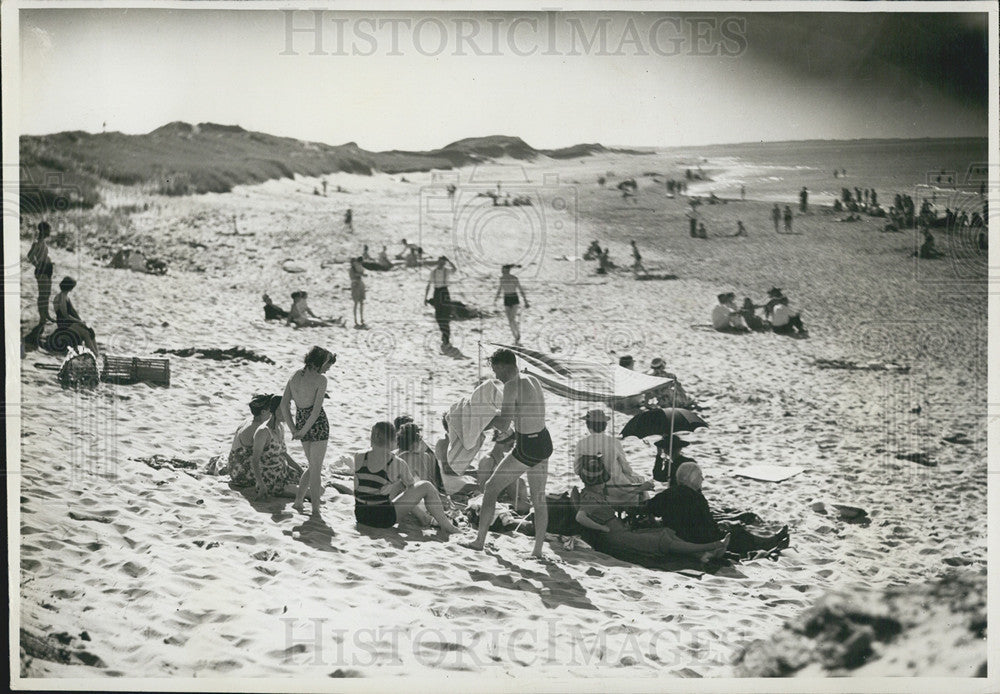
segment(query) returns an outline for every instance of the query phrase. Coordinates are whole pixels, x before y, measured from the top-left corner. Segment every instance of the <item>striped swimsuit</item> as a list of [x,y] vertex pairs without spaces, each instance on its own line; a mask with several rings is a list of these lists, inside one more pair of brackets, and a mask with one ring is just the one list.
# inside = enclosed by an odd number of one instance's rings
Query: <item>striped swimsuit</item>
[[386,528],[394,526],[397,520],[395,509],[389,496],[382,492],[383,487],[390,483],[388,472],[388,467],[393,464],[394,458],[390,460],[385,469],[374,472],[366,466],[368,453],[365,453],[364,460],[366,464],[355,471],[355,514],[357,522],[364,525],[380,528]]

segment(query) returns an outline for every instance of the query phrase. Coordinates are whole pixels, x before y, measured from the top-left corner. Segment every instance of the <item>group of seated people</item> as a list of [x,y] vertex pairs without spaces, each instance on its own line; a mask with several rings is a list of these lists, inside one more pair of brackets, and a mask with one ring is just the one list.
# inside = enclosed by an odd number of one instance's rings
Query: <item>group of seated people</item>
[[[771,288],[768,293],[768,301],[761,305],[756,305],[749,297],[745,298],[741,308],[736,305],[736,294],[729,292],[717,295],[717,305],[713,308],[711,316],[712,326],[718,332],[739,333],[771,331],[784,335],[808,336],[799,313],[791,308],[789,299],[780,288]],[[763,319],[755,313],[759,309],[763,309],[764,313]]]
[[296,328],[340,326],[344,325],[344,319],[340,317],[335,319],[321,319],[312,312],[307,303],[308,293],[304,291],[296,291],[291,293],[292,307],[287,311],[276,305],[267,293],[263,294],[265,320],[285,320],[287,324],[293,324]]
[[364,245],[360,258],[362,262],[383,268],[388,269],[392,267],[392,263],[387,254],[387,247],[383,244],[382,249],[376,258],[370,255],[368,245]]
[[[675,437],[675,443],[658,446],[661,452],[668,450],[674,464],[682,460],[672,475],[663,476],[660,480],[669,482],[669,488],[649,499],[647,494],[654,489],[654,482],[632,471],[619,439],[606,432],[607,418],[603,410],[594,408],[584,416],[589,433],[578,442],[575,449],[575,470],[584,485],[575,519],[583,529],[584,538],[596,549],[621,558],[632,559],[636,554],[652,558],[673,554],[692,555],[704,563],[723,556],[727,552],[742,555],[789,546],[787,525],[773,535],[760,535],[750,532],[741,522],[717,521],[701,491],[703,475],[697,464],[679,452],[684,443]],[[629,516],[660,519],[651,527],[631,527]]]
[[[669,554],[690,555],[704,563],[721,557],[727,552],[743,555],[789,546],[788,526],[773,535],[757,535],[738,522],[717,519],[701,492],[702,472],[696,464],[680,452],[685,443],[674,437],[674,444],[659,448],[670,457],[672,473],[656,477],[670,486],[650,499],[655,482],[633,471],[619,439],[607,432],[608,418],[602,409],[591,409],[584,418],[588,433],[577,442],[574,452],[574,469],[584,484],[575,518],[585,539],[597,550],[632,560],[635,554],[657,559]],[[422,439],[420,429],[407,415],[392,422],[382,421],[373,424],[367,448],[352,455],[356,522],[360,525],[375,528],[391,528],[411,513],[422,526],[435,525],[447,535],[460,530],[447,512],[450,502],[444,493],[438,461],[447,454],[447,438],[440,440],[433,451]],[[250,418],[235,431],[228,461],[228,471],[234,487],[253,487],[256,496],[294,497],[305,471],[286,453],[282,396],[264,394],[255,396],[249,401]],[[634,520],[656,518],[654,526],[633,527]],[[486,457],[494,462],[505,453],[495,451]]]

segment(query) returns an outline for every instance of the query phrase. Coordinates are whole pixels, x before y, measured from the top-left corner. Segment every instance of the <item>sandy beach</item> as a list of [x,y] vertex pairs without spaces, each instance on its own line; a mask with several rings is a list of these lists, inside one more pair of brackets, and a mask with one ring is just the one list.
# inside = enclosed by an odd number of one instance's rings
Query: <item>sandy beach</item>
[[[51,248],[57,276],[75,276],[74,302],[107,354],[153,357],[156,349],[245,347],[275,362],[215,361],[170,355],[171,387],[103,385],[93,392],[66,391],[35,363],[59,364],[56,356],[32,351],[21,360],[20,542],[11,548],[20,564],[21,677],[241,678],[434,676],[516,678],[721,677],[743,675],[742,653],[753,641],[769,640],[831,593],[915,595],[946,574],[983,589],[986,570],[986,262],[916,261],[917,232],[879,233],[883,219],[840,224],[835,213],[816,206],[795,218],[795,235],[775,235],[768,201],[754,198],[699,208],[711,238],[688,237],[685,198],[671,199],[649,173],[684,175],[676,156],[607,154],[575,160],[531,162],[524,169],[533,187],[555,172],[559,180],[539,193],[547,203],[561,195],[571,206],[539,223],[530,244],[499,222],[482,233],[483,251],[459,257],[454,295],[495,315],[453,324],[454,342],[466,359],[441,356],[431,309],[422,304],[427,269],[368,273],[367,331],[331,327],[298,330],[262,319],[262,292],[287,308],[291,291],[305,289],[316,314],[352,320],[347,266],[331,261],[386,245],[396,254],[402,237],[454,258],[458,231],[420,212],[432,174],[329,175],[329,195],[313,195],[319,179],[281,179],[220,194],[170,198],[120,189],[105,197],[121,233],[142,234],[171,268],[163,277],[109,268],[95,257],[95,244],[114,242],[91,212],[69,212],[52,220],[57,230],[83,230],[76,251]],[[480,373],[479,343],[509,342],[506,320],[493,303],[498,267],[485,268],[483,257],[516,263],[531,306],[523,316],[524,345],[550,353],[610,363],[629,353],[642,369],[659,356],[701,406],[709,427],[686,437],[706,476],[705,495],[716,506],[756,512],[769,530],[788,524],[793,541],[776,560],[752,559],[712,574],[649,570],[549,537],[546,562],[529,559],[530,536],[495,535],[482,555],[407,522],[398,531],[362,529],[353,520],[353,497],[328,486],[319,520],[295,513],[287,500],[252,501],[206,470],[211,456],[224,455],[253,392],[279,392],[310,346],[320,344],[339,355],[329,377],[331,436],[323,478],[349,487],[345,457],[364,448],[373,422],[411,413],[431,444],[442,435],[440,415],[473,388]],[[986,663],[986,639],[958,620],[951,631],[913,640],[906,657],[881,657],[892,648],[877,639],[863,675],[973,676]],[[793,298],[811,335],[806,341],[768,334],[722,335],[708,326],[715,295],[728,290],[761,302],[774,285]],[[547,396],[555,452],[549,465],[549,493],[579,485],[570,460],[586,404]],[[634,238],[648,268],[677,275],[675,280],[638,282],[629,271],[595,275],[596,263],[577,260],[593,238],[610,246],[611,259],[627,268]],[[35,324],[35,286],[22,232],[21,333]],[[779,484],[740,478],[733,473],[754,463],[802,467],[803,472]],[[635,469],[648,476],[654,453],[651,440],[623,442]],[[861,674],[814,657],[799,675]],[[899,609],[901,632],[928,630],[922,613]],[[636,201],[624,200],[613,185],[630,176],[640,182]],[[739,218],[749,236],[729,239]],[[288,441],[291,456],[305,463],[300,445]],[[353,209],[353,232],[341,223],[347,207]],[[857,368],[820,368],[824,358]],[[284,271],[288,258],[303,272]]]

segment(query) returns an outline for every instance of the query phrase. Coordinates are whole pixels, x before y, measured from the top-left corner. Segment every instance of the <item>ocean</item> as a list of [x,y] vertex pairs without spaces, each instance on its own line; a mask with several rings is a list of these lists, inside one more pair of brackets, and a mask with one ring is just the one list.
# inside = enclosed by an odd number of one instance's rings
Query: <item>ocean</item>
[[898,140],[813,141],[739,144],[698,147],[670,148],[662,152],[682,159],[684,165],[699,166],[710,181],[693,183],[688,187],[691,194],[701,195],[713,192],[722,197],[739,198],[741,186],[745,186],[747,199],[790,203],[798,201],[798,193],[804,185],[808,188],[811,200],[818,203],[830,203],[840,196],[842,187],[877,190],[881,204],[887,208],[896,192],[909,194],[918,202],[925,197],[939,200],[979,193],[988,160],[988,137]]

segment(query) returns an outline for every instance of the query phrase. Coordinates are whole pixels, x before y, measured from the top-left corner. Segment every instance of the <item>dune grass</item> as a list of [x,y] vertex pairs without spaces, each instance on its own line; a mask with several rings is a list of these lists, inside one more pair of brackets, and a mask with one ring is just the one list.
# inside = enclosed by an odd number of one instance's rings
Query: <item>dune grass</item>
[[300,175],[314,177],[336,172],[370,175],[377,171],[394,174],[452,168],[504,156],[520,159],[533,159],[541,154],[558,158],[585,156],[604,150],[600,145],[579,145],[559,150],[536,150],[519,138],[500,136],[464,139],[430,152],[387,151],[369,153],[352,142],[336,146],[247,131],[240,127],[206,123],[198,125],[175,122],[143,135],[128,135],[117,132],[94,134],[77,131],[41,136],[22,136],[20,143],[22,170],[21,212],[39,212],[92,207],[100,203],[100,186],[105,183],[130,186],[139,184],[159,194],[171,196],[229,192],[235,186]]

